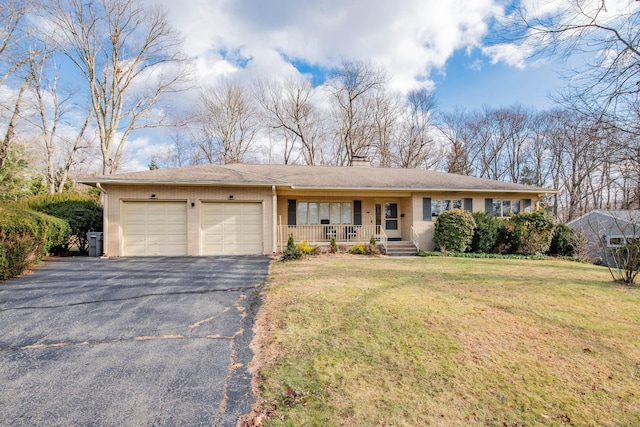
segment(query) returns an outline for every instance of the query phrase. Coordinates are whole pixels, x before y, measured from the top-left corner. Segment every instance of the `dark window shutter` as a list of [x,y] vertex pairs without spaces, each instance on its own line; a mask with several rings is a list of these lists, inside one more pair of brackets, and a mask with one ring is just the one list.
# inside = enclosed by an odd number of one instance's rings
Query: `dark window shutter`
[[431,198],[423,198],[423,221],[431,221],[432,219],[431,204]]
[[526,213],[527,211],[527,209],[531,211],[532,201],[531,199],[524,199],[523,202],[523,209]]
[[465,198],[464,201],[464,210],[466,211],[473,212],[473,199],[471,198]]
[[297,205],[296,200],[291,199],[289,200],[288,201],[288,225],[292,225],[295,226],[296,224],[296,211]]
[[359,200],[354,200],[353,203],[353,217],[354,225],[362,225],[362,202]]
[[485,201],[485,213],[490,216],[494,215],[493,214],[493,199],[491,198],[486,198]]

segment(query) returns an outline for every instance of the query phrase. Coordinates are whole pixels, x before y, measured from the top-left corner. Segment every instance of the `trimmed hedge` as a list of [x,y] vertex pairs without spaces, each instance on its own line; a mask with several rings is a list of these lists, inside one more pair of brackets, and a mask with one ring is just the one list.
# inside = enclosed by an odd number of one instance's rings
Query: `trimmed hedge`
[[453,257],[460,258],[483,259],[503,259],[526,260],[547,260],[546,256],[541,254],[529,255],[506,254],[486,253],[471,253],[449,252],[445,253],[434,251],[422,251],[422,250],[417,253],[418,256],[425,257]]
[[[527,255],[544,254],[549,251],[554,233],[557,229],[552,218],[542,210],[520,213],[507,218],[492,217],[482,213],[471,213],[455,209],[443,213],[439,216],[435,226],[433,241],[436,249],[445,252],[456,252],[463,253],[470,250],[475,253],[489,253]],[[562,235],[567,238],[569,231]]]
[[42,213],[12,208],[0,207],[0,280],[5,280],[20,275],[32,264],[37,262],[52,248],[63,243],[70,230],[68,222]]
[[68,251],[76,245],[81,253],[87,253],[88,249],[88,242],[86,236],[87,232],[94,231],[102,231],[103,223],[103,211],[101,206],[91,197],[76,193],[63,193],[54,195],[43,195],[29,198],[19,202],[20,206],[66,220],[70,227],[70,231],[65,241],[60,245],[62,250]]

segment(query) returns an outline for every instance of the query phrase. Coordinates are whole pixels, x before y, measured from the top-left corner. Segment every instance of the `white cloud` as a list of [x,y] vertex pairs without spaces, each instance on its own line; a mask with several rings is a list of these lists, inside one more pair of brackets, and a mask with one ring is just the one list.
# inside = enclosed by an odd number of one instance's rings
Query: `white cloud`
[[129,139],[127,142],[121,162],[119,166],[119,172],[147,170],[149,164],[152,159],[162,153],[167,152],[171,147],[171,143],[158,144],[160,143],[153,143],[152,136],[140,136],[140,137]]
[[291,58],[324,68],[336,67],[343,60],[365,60],[384,66],[392,78],[390,87],[403,90],[432,85],[428,80],[432,69],[442,67],[455,50],[472,46],[480,46],[487,32],[490,18],[501,13],[502,9],[497,0],[405,0],[401,2],[388,0],[327,0],[320,2],[309,0],[276,0],[268,2],[261,0],[232,1],[222,0],[198,0],[186,2],[176,2],[168,0],[146,0],[153,4],[162,4],[168,11],[173,25],[184,34],[187,53],[194,58],[201,77],[209,79],[234,73],[254,77],[258,75],[275,76],[296,71],[285,58]]
[[493,64],[500,62],[503,62],[511,66],[521,69],[525,68],[526,62],[527,59],[532,52],[528,49],[522,47],[515,44],[506,43],[504,44],[499,44],[491,46],[483,47],[482,51],[486,56],[490,57]]

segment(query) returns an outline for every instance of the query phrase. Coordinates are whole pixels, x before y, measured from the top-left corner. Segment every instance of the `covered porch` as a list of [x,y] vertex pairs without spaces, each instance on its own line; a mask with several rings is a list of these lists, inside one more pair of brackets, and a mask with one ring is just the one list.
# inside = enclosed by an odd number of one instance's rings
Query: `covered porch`
[[388,240],[387,235],[384,230],[380,225],[354,225],[332,224],[324,224],[320,225],[282,225],[278,226],[278,247],[280,251],[286,250],[287,241],[291,235],[296,243],[307,241],[312,245],[328,245],[333,238],[337,244],[353,245],[359,243],[369,243],[372,236],[375,238],[376,242],[386,248]]
[[281,252],[285,250],[289,237],[293,237],[295,243],[307,242],[311,245],[328,246],[333,238],[338,245],[352,246],[359,243],[367,244],[374,238],[382,250],[386,252],[390,241],[392,246],[401,241],[408,243],[413,242],[415,247],[418,248],[418,239],[413,226],[413,196],[409,193],[373,192],[356,198],[352,192],[342,194],[314,191],[302,192],[298,190],[278,195],[275,231],[276,250]]

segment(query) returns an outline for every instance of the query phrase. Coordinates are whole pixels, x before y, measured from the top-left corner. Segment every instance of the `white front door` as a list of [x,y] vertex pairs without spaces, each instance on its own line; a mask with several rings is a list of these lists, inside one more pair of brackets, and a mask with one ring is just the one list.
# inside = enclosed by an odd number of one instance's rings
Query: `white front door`
[[401,217],[399,211],[398,203],[394,202],[384,202],[386,203],[376,204],[376,224],[381,226],[389,239],[401,239],[401,227],[400,221]]

